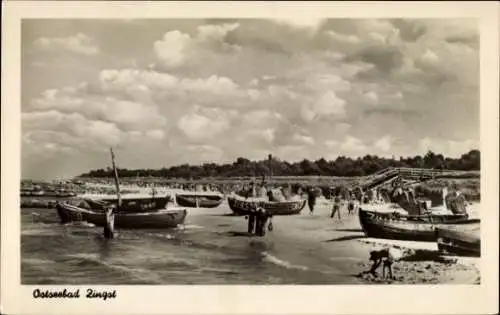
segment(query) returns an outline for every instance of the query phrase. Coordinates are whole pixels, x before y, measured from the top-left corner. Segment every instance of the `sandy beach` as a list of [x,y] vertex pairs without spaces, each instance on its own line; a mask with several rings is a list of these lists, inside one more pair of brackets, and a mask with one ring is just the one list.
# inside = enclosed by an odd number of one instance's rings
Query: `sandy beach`
[[[341,249],[347,249],[353,261],[352,268],[346,271],[352,273],[363,282],[370,283],[417,284],[449,284],[453,283],[468,284],[480,284],[479,258],[448,256],[441,255],[438,251],[436,243],[378,239],[365,237],[360,225],[357,215],[347,215],[347,210],[343,209],[341,220],[329,217],[331,209],[330,203],[326,200],[320,199],[315,209],[314,214],[310,215],[307,206],[298,217],[294,216],[280,217],[273,219],[273,224],[279,227],[271,233],[284,233],[289,238],[294,238],[298,241],[310,243],[310,251],[329,257],[333,262]],[[370,250],[391,247],[397,254],[397,262],[394,266],[394,280],[383,279],[362,273],[370,269],[371,264],[368,260]],[[470,207],[471,217],[479,217],[478,210],[480,204],[474,204]],[[299,229],[303,233],[296,233]],[[378,272],[381,274],[381,267]]]

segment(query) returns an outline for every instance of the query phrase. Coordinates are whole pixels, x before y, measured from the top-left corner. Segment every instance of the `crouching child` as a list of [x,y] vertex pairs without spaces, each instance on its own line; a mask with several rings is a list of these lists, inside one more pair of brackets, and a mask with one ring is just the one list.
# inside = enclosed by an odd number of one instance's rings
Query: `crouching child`
[[386,277],[386,269],[388,270],[388,274],[390,279],[394,279],[392,270],[392,266],[395,260],[394,254],[390,248],[386,248],[381,250],[374,250],[370,252],[370,258],[369,260],[373,262],[371,269],[369,271],[373,276],[377,275],[376,271],[382,263],[382,276],[384,280]]

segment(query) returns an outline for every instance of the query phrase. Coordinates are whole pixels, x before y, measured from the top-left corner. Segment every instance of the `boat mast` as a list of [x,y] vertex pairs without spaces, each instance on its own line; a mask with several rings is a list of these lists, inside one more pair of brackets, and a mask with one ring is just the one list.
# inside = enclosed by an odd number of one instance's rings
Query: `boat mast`
[[272,163],[272,154],[269,154],[268,156],[269,172],[269,176],[271,182],[273,176]]

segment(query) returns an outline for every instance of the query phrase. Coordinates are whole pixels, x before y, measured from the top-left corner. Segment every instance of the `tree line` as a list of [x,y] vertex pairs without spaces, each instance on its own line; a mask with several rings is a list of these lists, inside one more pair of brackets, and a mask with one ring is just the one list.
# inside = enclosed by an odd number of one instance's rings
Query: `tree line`
[[[207,163],[200,165],[193,165],[185,164],[159,169],[134,169],[118,168],[118,176],[123,177],[155,177],[193,179],[212,177],[256,177],[273,175],[278,176],[340,176],[344,177],[369,175],[386,168],[393,167],[427,168],[434,169],[468,171],[480,171],[480,150],[472,150],[457,158],[451,158],[429,151],[423,156],[418,155],[413,157],[387,158],[370,155],[353,159],[349,157],[340,156],[333,160],[328,161],[323,158],[313,161],[306,159],[299,162],[290,163],[271,156],[267,159],[254,161],[241,157],[237,158],[235,162],[226,164]],[[113,176],[111,167],[109,167],[105,169],[92,170],[79,176],[84,177],[101,178]]]

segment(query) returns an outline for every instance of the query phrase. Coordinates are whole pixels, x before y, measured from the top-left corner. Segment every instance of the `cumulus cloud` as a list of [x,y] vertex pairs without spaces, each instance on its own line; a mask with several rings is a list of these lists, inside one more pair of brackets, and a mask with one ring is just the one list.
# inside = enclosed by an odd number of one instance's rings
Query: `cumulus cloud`
[[337,96],[335,93],[330,91],[321,96],[313,107],[313,111],[318,114],[333,115],[340,115],[345,113],[345,101]]
[[[123,134],[116,124],[109,122],[97,120],[90,120],[78,113],[66,114],[53,110],[41,112],[30,112],[22,114],[23,129],[28,130],[26,134],[26,141],[38,142],[36,140],[42,140],[43,144],[50,143],[54,141],[61,141],[61,144],[68,145],[72,145],[71,141],[76,141],[75,146],[79,141],[87,147],[90,145],[100,145],[109,146],[118,144]],[[59,138],[51,137],[55,134],[62,134],[63,136]],[[45,138],[43,137],[48,135],[52,136]]]
[[368,103],[372,105],[377,105],[379,101],[379,98],[377,92],[373,91],[367,92],[369,93],[364,94],[364,96],[367,102]]
[[229,126],[229,122],[221,117],[213,120],[196,112],[195,112],[182,116],[180,119],[177,126],[181,130],[187,135],[189,139],[198,141],[202,140],[206,140],[211,138],[217,135],[226,130]]
[[198,91],[223,94],[224,93],[230,93],[238,89],[238,85],[229,78],[225,77],[220,77],[213,75],[205,79],[199,78],[194,79],[188,78],[180,78],[168,73],[162,73],[150,70],[126,69],[120,70],[105,70],[101,71],[99,78],[104,88],[109,90],[118,89],[128,89],[136,86],[160,90],[173,89],[181,89],[187,91]]
[[361,139],[351,136],[347,136],[341,144],[340,147],[343,150],[348,153],[355,154],[356,154],[356,152],[364,151],[366,148],[366,146]]
[[339,144],[339,142],[335,140],[326,140],[324,144],[329,148],[336,148]]
[[93,38],[83,33],[79,33],[75,35],[67,37],[55,37],[57,38],[43,37],[38,38],[32,43],[36,48],[47,51],[56,51],[64,50],[79,54],[88,55],[95,55],[99,54],[100,50],[98,46],[94,42]]
[[[345,42],[353,44],[356,44],[361,42],[361,39],[356,36],[357,35],[347,34],[340,34],[333,31],[328,31],[327,33],[333,40],[341,42]],[[372,33],[375,35],[381,36],[376,33]]]
[[227,44],[224,40],[229,32],[233,31],[239,27],[238,23],[214,25],[202,25],[197,28],[197,32],[194,36],[175,30],[165,33],[162,39],[155,42],[154,47],[155,52],[162,65],[169,68],[173,68],[181,66],[188,61],[190,62],[198,56],[209,51],[216,53],[230,53],[239,49],[239,46]]
[[[22,119],[23,139],[23,158],[27,164],[36,164],[35,156],[47,156],[43,163],[56,171],[58,153],[76,160],[86,152],[91,152],[78,164],[87,167],[101,167],[98,157],[107,146],[119,146],[124,152],[124,163],[130,167],[148,167],[207,161],[229,161],[238,157],[261,158],[270,153],[284,159],[298,160],[343,155],[359,156],[367,154],[400,155],[421,154],[429,148],[447,155],[459,155],[479,144],[479,51],[477,22],[469,19],[291,19],[270,20],[204,20],[116,22],[113,27],[128,35],[127,41],[116,41],[110,32],[83,33],[84,29],[99,30],[107,26],[94,21],[89,29],[83,20],[71,25],[74,36],[60,37],[45,29],[31,38],[24,58]],[[79,58],[80,72],[63,62],[56,67],[48,55],[41,51],[67,51],[96,58]],[[140,151],[149,153],[141,158]]]
[[374,148],[379,150],[383,152],[386,152],[390,150],[391,148],[392,142],[393,140],[391,136],[389,135],[382,137],[374,143]]
[[185,47],[191,43],[191,38],[188,34],[184,34],[178,31],[172,31],[165,34],[162,40],[155,42],[154,47],[157,55],[166,65],[174,67],[177,66],[182,65],[187,57],[184,55],[184,51]]
[[304,135],[296,134],[293,137],[294,141],[298,142],[299,144],[308,145],[314,145],[315,143],[315,141],[313,137]]
[[428,151],[433,151],[434,153],[438,153],[447,152],[448,156],[457,158],[471,150],[479,148],[479,141],[470,139],[466,139],[461,141],[426,137],[419,140],[418,144],[421,151],[424,155]]
[[311,31],[312,32],[316,31],[324,20],[312,17],[304,17],[294,16],[296,17],[282,18],[276,18],[272,20],[275,24],[276,23],[293,27],[298,28],[306,29]]
[[162,126],[166,123],[167,119],[160,115],[157,107],[129,100],[119,99],[112,96],[89,94],[84,90],[68,88],[59,90],[55,89],[44,91],[41,97],[34,99],[31,104],[32,110],[57,110],[64,114],[78,113],[89,119],[108,121],[129,129],[146,129],[152,126]]

